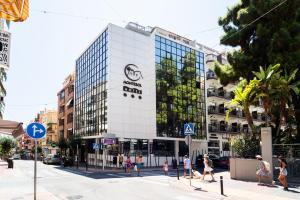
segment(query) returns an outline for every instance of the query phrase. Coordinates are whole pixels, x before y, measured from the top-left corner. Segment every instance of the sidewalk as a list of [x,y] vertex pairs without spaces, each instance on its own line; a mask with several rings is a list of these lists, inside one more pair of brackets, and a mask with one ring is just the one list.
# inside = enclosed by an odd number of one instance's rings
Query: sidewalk
[[[181,177],[179,181],[173,179],[171,185],[190,191],[205,192],[213,193],[221,198],[228,199],[238,200],[243,199],[248,200],[255,199],[264,199],[281,200],[296,199],[300,199],[300,188],[290,188],[290,191],[284,191],[282,187],[278,185],[273,186],[267,185],[262,186],[258,186],[256,182],[249,182],[234,180],[230,179],[229,172],[221,172],[214,175],[216,182],[208,181],[212,178],[208,175],[204,178],[207,179],[203,181],[199,179],[192,179],[192,186],[189,185],[189,179],[184,179],[186,178]],[[220,182],[219,177],[223,175],[224,197],[220,191]]]
[[[0,189],[1,187],[0,194],[0,199],[7,199],[5,200],[13,199],[32,200],[34,197],[33,191],[32,178],[30,177],[24,177],[21,171],[17,168],[9,169],[6,161],[0,160]],[[42,187],[37,188],[37,199],[40,200],[57,200],[60,198],[58,198],[52,194]],[[23,186],[21,187],[16,188],[16,183],[20,183],[21,182]],[[27,183],[29,182],[30,184]]]

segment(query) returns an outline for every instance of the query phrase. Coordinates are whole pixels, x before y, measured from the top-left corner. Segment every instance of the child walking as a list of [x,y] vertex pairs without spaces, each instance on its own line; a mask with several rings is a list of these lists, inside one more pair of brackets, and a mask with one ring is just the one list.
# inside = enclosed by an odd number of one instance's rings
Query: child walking
[[166,160],[163,166],[163,170],[165,175],[168,175],[168,163]]

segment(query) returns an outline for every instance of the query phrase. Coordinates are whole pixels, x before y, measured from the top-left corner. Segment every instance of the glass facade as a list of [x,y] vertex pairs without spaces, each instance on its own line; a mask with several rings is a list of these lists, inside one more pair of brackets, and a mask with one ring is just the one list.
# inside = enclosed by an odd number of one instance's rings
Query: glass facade
[[205,103],[204,54],[189,47],[170,40],[156,34],[155,39],[155,52],[156,74],[156,107],[157,137],[184,137],[184,124],[188,122],[195,123],[195,134],[194,138],[198,139],[202,139],[206,137],[206,129],[205,120],[206,108]]
[[88,48],[77,60],[76,63],[75,102],[75,106],[74,133],[83,136],[99,135],[101,133],[107,133],[107,64],[108,36],[108,32],[106,29]]

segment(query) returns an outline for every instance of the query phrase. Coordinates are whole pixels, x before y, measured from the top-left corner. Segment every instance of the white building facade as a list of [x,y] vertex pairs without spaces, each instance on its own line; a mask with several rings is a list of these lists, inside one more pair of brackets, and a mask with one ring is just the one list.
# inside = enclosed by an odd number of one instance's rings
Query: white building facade
[[[129,155],[141,154],[147,158],[147,165],[154,166],[153,162],[163,164],[159,157],[166,159],[175,159],[179,162],[187,152],[184,136],[184,124],[190,122],[195,124],[195,134],[193,138],[191,157],[195,160],[198,155],[207,153],[207,144],[206,139],[207,131],[206,120],[205,69],[204,54],[200,45],[195,42],[160,28],[144,27],[130,22],[125,28],[110,24],[105,29],[87,48],[76,61],[76,69],[74,115],[74,133],[81,136],[85,141],[85,149],[81,153],[81,161],[87,157],[91,164],[103,163],[102,150],[93,150],[93,143],[101,143],[106,146],[108,154],[113,156],[119,153]],[[113,139],[106,145],[108,138]]]

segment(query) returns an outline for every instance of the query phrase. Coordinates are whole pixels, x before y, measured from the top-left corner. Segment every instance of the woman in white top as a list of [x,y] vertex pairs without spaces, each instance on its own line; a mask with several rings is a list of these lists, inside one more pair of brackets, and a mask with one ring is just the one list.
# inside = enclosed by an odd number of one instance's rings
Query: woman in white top
[[279,166],[280,164],[279,170],[280,168],[280,173],[278,178],[281,184],[283,185],[284,189],[284,190],[288,191],[288,183],[286,177],[288,172],[287,171],[286,166],[287,168],[287,163],[285,159],[280,156],[279,158],[278,156]]
[[215,181],[213,174],[213,168],[210,166],[209,157],[207,154],[204,154],[204,169],[202,179],[203,181],[207,171],[211,176],[212,178],[212,181]]

